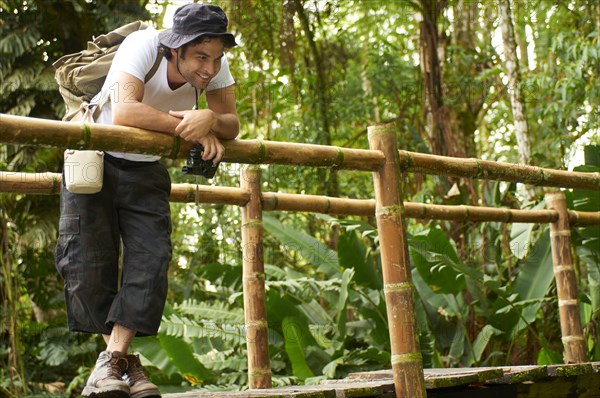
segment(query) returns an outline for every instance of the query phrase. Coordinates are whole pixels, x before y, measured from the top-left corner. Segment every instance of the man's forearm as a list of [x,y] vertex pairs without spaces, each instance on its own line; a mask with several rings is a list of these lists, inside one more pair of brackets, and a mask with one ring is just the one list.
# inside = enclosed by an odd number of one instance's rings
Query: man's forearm
[[239,133],[240,127],[239,119],[237,115],[232,113],[222,114],[214,113],[216,120],[212,128],[217,138],[222,139],[233,139],[237,137]]
[[175,130],[181,119],[170,115],[144,103],[138,102],[123,104],[113,104],[113,124],[134,127],[167,133],[174,134]]
[[[184,118],[188,120],[188,124],[194,131],[197,127],[200,135],[190,134],[182,134],[185,139],[197,139],[204,136],[210,131],[219,139],[234,139],[239,134],[240,124],[237,115],[233,113],[220,114],[209,110],[193,110],[165,113],[151,106],[138,102],[132,102],[124,104],[113,104],[113,124],[140,128],[172,134],[181,134],[182,126],[176,131],[176,129],[180,124]],[[197,119],[194,118],[195,115],[202,116]],[[185,115],[190,116],[189,120]]]

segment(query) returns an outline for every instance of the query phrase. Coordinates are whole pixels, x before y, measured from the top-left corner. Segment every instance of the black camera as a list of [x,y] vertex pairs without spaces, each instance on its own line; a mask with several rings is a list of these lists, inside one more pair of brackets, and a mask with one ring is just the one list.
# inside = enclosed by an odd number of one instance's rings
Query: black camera
[[183,166],[182,171],[184,174],[195,175],[200,175],[208,179],[213,178],[218,168],[219,163],[214,164],[211,160],[202,160],[203,149],[204,150],[203,146],[199,144],[194,147],[190,150],[190,154],[186,162],[186,166]]

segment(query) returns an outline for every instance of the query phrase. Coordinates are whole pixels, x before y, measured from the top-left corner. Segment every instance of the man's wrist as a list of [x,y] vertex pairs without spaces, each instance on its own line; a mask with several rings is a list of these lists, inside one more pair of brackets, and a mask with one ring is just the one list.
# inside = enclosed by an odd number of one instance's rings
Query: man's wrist
[[210,125],[210,132],[211,130],[214,134],[215,133],[218,131],[217,127],[219,122],[219,118],[217,113],[211,110],[210,110],[212,117],[212,121]]

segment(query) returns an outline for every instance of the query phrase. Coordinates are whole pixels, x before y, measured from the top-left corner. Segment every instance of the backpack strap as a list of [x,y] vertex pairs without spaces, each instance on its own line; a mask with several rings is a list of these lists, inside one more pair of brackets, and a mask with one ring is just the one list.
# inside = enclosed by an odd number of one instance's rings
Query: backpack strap
[[159,49],[157,57],[152,67],[148,73],[145,78],[144,83],[147,83],[156,73],[160,65],[164,55],[163,54]]
[[[99,115],[102,108],[106,103],[110,101],[110,95],[108,95],[98,103],[93,105],[89,104],[84,106],[84,113],[91,112],[90,114],[93,120],[95,121]],[[153,65],[149,71],[146,75],[144,80],[144,84],[148,82],[156,73],[162,61],[163,57],[163,52],[159,51],[156,59],[155,60]],[[91,107],[95,108],[90,111]]]

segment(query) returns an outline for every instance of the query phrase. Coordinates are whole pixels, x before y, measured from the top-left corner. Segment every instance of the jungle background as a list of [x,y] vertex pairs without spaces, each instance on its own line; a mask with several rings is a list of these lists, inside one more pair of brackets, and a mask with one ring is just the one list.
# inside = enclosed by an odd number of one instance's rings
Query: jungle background
[[[237,85],[236,92],[243,139],[262,139],[367,148],[367,126],[394,121],[398,127],[398,147],[411,151],[486,159],[581,171],[600,171],[599,131],[600,11],[595,0],[556,1],[544,0],[444,1],[428,0],[226,0],[212,2],[224,7],[240,45],[227,55]],[[408,221],[421,347],[426,367],[479,366],[562,363],[562,347],[547,225],[525,224],[422,222]],[[309,214],[265,213],[265,261],[271,360],[274,384],[315,383],[324,378],[340,378],[352,371],[388,368],[391,362],[378,253],[378,238],[373,219]],[[241,289],[240,211],[234,206],[172,204],[174,256],[170,268],[170,291],[159,336],[136,340],[135,348],[162,392],[198,389],[241,389],[248,382]],[[0,328],[0,396],[74,396],[80,391],[102,345],[99,337],[67,332],[62,283],[53,263],[59,213],[59,197],[0,194],[1,295]],[[79,51],[91,37],[140,18],[160,28],[169,9],[166,1],[32,0],[0,0],[0,113],[60,120],[64,111],[50,64],[62,55]],[[469,204],[513,208],[543,209],[543,191],[513,184],[409,175],[404,178],[405,201],[444,204]],[[263,190],[362,198],[373,198],[372,175],[323,169],[271,166],[263,168]],[[581,318],[591,360],[600,360],[599,328],[600,308],[600,228],[579,228],[572,231],[581,305]],[[61,171],[62,149],[30,146],[1,145],[0,170],[30,172]],[[571,210],[600,211],[599,192],[572,190],[566,192]],[[238,186],[240,166],[223,164],[213,185]],[[167,161],[174,182],[208,182],[181,174],[182,161]]]

